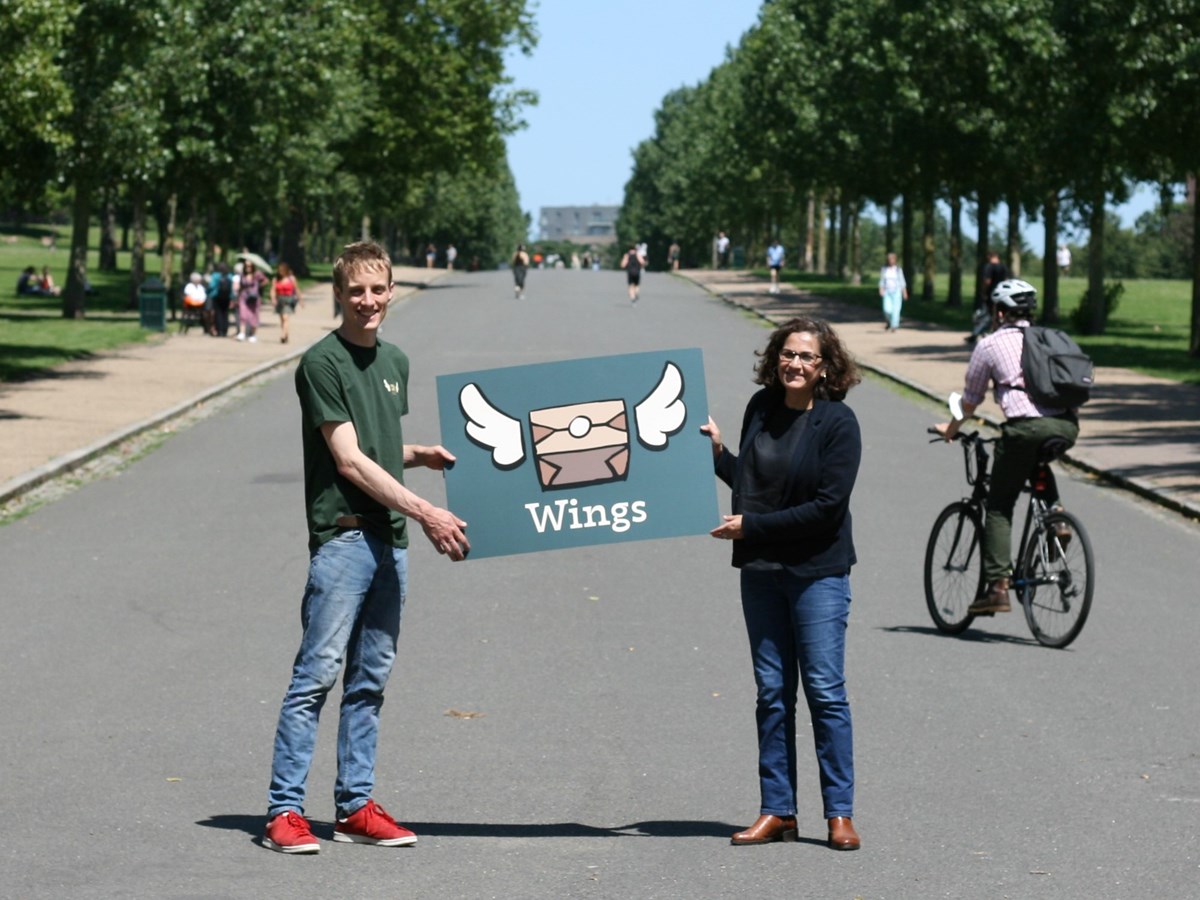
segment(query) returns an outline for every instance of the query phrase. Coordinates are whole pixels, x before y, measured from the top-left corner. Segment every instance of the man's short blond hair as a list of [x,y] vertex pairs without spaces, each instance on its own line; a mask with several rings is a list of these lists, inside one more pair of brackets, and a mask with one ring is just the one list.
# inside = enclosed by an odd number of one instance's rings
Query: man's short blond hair
[[333,265],[333,284],[335,292],[341,294],[347,288],[350,276],[365,269],[380,269],[386,272],[390,284],[392,276],[392,263],[386,249],[375,241],[360,241],[346,245]]

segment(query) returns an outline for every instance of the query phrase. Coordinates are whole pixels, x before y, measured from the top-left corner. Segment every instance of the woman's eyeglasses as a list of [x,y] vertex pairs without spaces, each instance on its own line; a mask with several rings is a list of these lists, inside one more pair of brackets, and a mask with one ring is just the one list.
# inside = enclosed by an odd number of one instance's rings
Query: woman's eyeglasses
[[781,361],[788,362],[798,361],[804,365],[809,366],[821,360],[822,356],[806,351],[799,352],[788,349],[783,349],[779,351],[779,357]]

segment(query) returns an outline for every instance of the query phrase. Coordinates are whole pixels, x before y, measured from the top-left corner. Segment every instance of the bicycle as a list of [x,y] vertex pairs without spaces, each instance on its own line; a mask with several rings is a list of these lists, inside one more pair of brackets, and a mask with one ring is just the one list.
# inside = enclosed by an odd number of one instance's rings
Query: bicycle
[[[1045,499],[1050,462],[1068,449],[1065,441],[1052,437],[1042,445],[1038,461],[1024,488],[1030,496],[1011,583],[1035,639],[1045,647],[1065,648],[1079,635],[1090,613],[1094,586],[1094,559],[1090,540],[1079,518],[1064,510],[1051,508]],[[938,630],[948,634],[961,634],[977,618],[967,608],[985,589],[982,561],[983,518],[988,491],[990,457],[986,446],[999,438],[983,438],[976,432],[954,435],[963,445],[967,484],[973,488],[971,496],[949,504],[936,518],[926,549],[924,579],[927,608]]]

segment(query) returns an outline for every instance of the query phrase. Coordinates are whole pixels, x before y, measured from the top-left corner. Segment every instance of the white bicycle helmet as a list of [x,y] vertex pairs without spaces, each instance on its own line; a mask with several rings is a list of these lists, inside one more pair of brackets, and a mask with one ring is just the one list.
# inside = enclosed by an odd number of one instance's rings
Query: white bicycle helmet
[[1037,305],[1037,291],[1031,284],[1019,279],[1008,279],[999,283],[991,295],[991,300],[994,305],[1009,311],[1018,310],[1035,310]]

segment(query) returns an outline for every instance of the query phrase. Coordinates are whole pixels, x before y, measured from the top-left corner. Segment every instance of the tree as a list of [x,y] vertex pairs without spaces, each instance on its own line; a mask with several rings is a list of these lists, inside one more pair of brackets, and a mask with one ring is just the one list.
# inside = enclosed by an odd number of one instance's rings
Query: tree
[[53,177],[56,156],[66,148],[69,137],[56,126],[70,112],[73,99],[57,61],[71,24],[73,4],[67,0],[5,0],[0,18],[0,47],[7,48],[0,56],[0,158],[0,203],[30,203],[40,196]]
[[70,110],[60,124],[69,143],[63,153],[63,170],[72,194],[72,232],[69,270],[63,293],[63,317],[74,318],[84,317],[89,225],[95,188],[102,183],[106,167],[118,159],[124,146],[156,146],[153,136],[158,110],[142,66],[163,17],[166,0],[90,0],[75,7],[72,28],[65,34],[60,58],[61,73],[71,98]]

